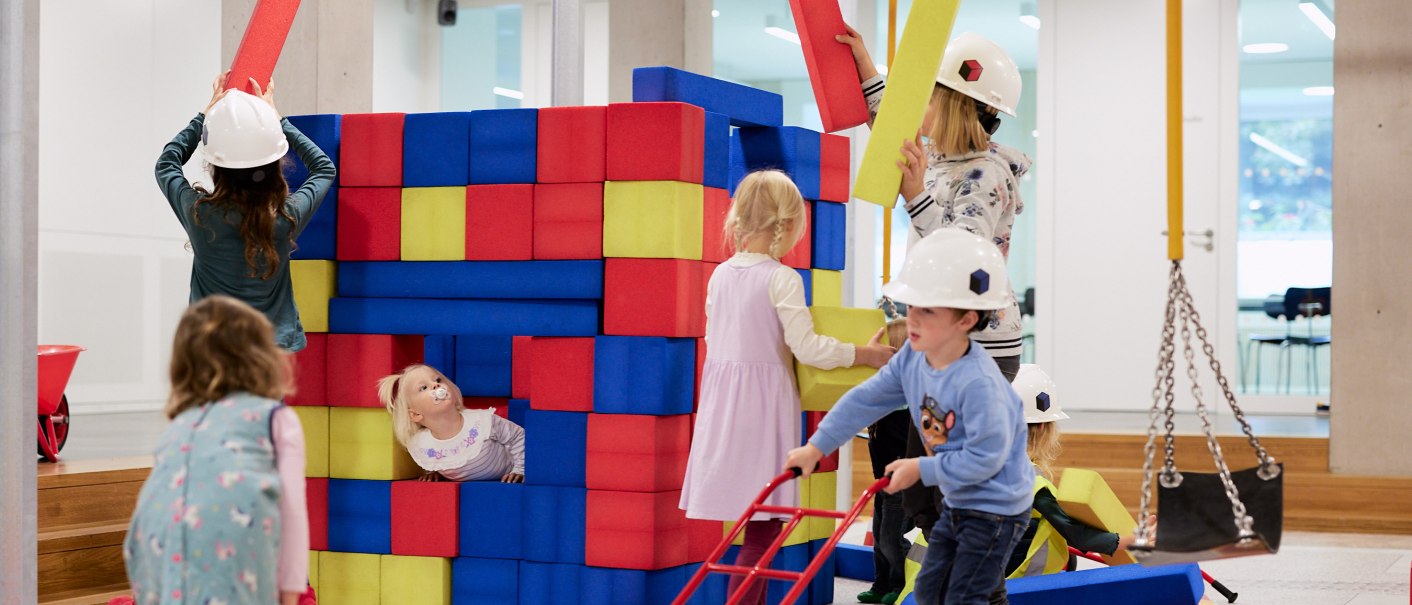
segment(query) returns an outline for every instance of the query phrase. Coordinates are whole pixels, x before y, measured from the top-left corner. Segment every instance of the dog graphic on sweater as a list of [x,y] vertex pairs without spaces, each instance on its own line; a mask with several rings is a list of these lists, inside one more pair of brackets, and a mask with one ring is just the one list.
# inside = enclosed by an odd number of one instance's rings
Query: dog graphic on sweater
[[936,449],[947,443],[950,430],[955,426],[956,416],[954,411],[941,412],[939,403],[929,395],[925,395],[920,412],[921,436],[929,453],[935,453]]

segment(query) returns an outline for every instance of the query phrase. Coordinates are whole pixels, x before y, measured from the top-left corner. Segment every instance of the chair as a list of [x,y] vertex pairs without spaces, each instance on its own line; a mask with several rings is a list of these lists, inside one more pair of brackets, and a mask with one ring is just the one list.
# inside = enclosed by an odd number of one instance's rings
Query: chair
[[1307,363],[1309,372],[1307,379],[1313,393],[1319,390],[1317,355],[1318,347],[1331,345],[1331,336],[1314,336],[1312,326],[1314,317],[1331,315],[1331,287],[1319,288],[1291,288],[1287,290],[1284,300],[1284,313],[1291,318],[1306,317],[1308,329],[1306,335],[1296,336],[1290,333],[1282,347],[1282,354],[1287,355],[1285,359],[1285,392],[1289,393],[1292,374],[1292,347],[1299,346],[1308,347]]
[[[1254,345],[1255,375],[1255,392],[1259,393],[1260,389],[1261,375],[1260,354],[1265,345],[1279,345],[1282,353],[1290,332],[1287,326],[1287,333],[1283,335],[1275,334],[1252,334],[1248,336],[1244,358],[1242,362],[1241,386],[1244,393],[1246,382],[1245,377],[1249,374],[1247,366],[1252,356],[1250,350]],[[1285,316],[1284,297],[1277,295],[1271,295],[1264,300],[1263,309],[1266,315],[1274,319],[1284,318],[1288,321],[1292,320],[1294,316]],[[1278,363],[1283,360],[1277,357],[1277,371],[1283,367]]]
[[[1033,317],[1035,313],[1035,287],[1030,287],[1025,290],[1023,297],[1019,302],[1022,322],[1024,317]],[[1034,336],[1033,332],[1027,331],[1022,335],[1022,360],[1028,363],[1032,363],[1033,359]]]

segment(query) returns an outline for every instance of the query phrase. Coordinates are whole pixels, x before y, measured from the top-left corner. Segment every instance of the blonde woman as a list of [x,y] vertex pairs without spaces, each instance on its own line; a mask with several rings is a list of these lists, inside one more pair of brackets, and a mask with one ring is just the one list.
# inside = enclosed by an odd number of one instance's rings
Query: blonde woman
[[398,373],[381,378],[378,385],[379,398],[392,416],[394,435],[426,473],[421,480],[483,481],[492,480],[516,484],[524,481],[524,430],[518,425],[495,414],[494,409],[466,409],[458,387],[433,367],[415,363]]

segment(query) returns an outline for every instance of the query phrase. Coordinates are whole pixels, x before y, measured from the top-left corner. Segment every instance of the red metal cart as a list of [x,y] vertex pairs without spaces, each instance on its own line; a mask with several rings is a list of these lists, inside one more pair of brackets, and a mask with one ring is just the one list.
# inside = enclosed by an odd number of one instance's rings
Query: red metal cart
[[69,345],[39,345],[38,350],[37,373],[38,429],[38,454],[51,462],[57,461],[59,452],[67,441],[70,422],[69,405],[64,392],[79,354],[85,348]]
[[[685,605],[710,572],[745,576],[736,591],[727,597],[727,605],[738,605],[756,579],[793,581],[791,588],[779,605],[792,605],[804,592],[843,536],[875,494],[885,488],[891,480],[887,477],[878,480],[866,489],[848,512],[765,505],[763,503],[778,486],[801,475],[802,470],[795,468],[781,474],[768,483],[724,539],[712,552],[674,601],[672,605]],[[843,521],[806,568],[801,572],[769,569],[770,562],[799,523],[806,516],[839,519]],[[754,514],[762,512],[791,516],[783,530],[753,567],[730,565],[718,562]]]

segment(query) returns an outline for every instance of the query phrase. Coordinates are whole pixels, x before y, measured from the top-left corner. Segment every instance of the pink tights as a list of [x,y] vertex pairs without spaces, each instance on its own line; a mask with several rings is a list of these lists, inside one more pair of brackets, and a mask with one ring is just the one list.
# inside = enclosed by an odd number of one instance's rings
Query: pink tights
[[[762,521],[748,521],[744,533],[744,542],[739,551],[735,564],[741,566],[754,566],[760,559],[771,543],[775,540],[782,529],[782,522],[774,520]],[[763,605],[765,601],[767,581],[762,578],[752,583],[749,591],[741,601],[742,605]],[[739,576],[731,576],[727,596],[733,595],[743,578]]]

